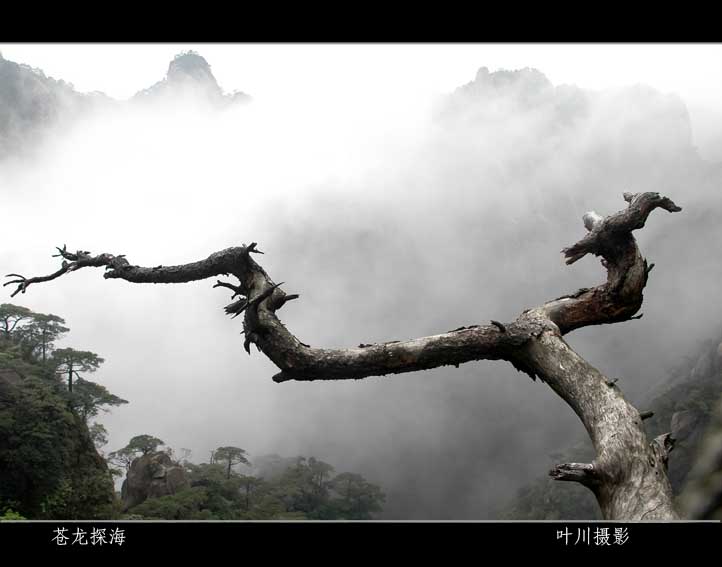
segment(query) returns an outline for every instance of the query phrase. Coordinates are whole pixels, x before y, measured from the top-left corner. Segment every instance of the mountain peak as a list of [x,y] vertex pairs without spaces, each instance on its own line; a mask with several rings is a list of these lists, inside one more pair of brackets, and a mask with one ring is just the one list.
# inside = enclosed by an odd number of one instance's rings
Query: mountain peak
[[167,74],[167,80],[170,82],[177,82],[194,81],[200,83],[209,83],[217,86],[217,82],[211,71],[211,68],[205,58],[193,51],[188,51],[177,54],[169,64]]
[[248,95],[239,92],[229,95],[224,94],[222,89],[211,71],[211,67],[207,60],[195,51],[186,51],[177,54],[169,64],[166,77],[150,87],[136,94],[134,98],[139,99],[146,99],[171,95],[190,95],[202,98],[214,104],[225,104],[235,102],[244,102],[250,99]]
[[491,73],[488,68],[484,66],[479,69],[472,84],[477,88],[482,88],[500,90],[512,87],[522,86],[527,89],[531,89],[536,91],[540,91],[553,86],[545,74],[535,68],[526,67],[522,69],[512,70],[501,69]]

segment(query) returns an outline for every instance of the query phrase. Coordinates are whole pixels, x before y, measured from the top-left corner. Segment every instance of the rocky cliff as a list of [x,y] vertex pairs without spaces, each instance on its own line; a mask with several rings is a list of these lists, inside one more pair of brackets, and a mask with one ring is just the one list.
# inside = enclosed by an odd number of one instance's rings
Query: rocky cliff
[[0,54],[0,160],[10,154],[23,152],[42,140],[42,134],[52,127],[61,124],[63,120],[72,120],[80,115],[100,106],[109,104],[112,100],[101,93],[78,93],[70,83],[48,77],[40,70],[6,60]]
[[211,71],[211,67],[205,58],[192,51],[180,53],[169,64],[166,77],[148,88],[139,92],[133,97],[134,101],[160,100],[171,97],[190,97],[222,107],[230,104],[250,101],[250,96],[241,92],[225,94]]

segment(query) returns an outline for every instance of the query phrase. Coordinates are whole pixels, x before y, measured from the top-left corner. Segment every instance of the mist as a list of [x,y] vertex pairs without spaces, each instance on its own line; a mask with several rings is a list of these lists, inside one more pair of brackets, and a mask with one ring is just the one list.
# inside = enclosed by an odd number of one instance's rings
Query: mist
[[[573,332],[566,340],[583,356],[618,383],[633,404],[643,404],[689,350],[720,331],[722,267],[717,258],[722,232],[716,217],[722,198],[715,146],[700,152],[684,98],[640,85],[605,89],[553,84],[539,69],[494,73],[483,60],[468,70],[468,84],[451,93],[394,91],[367,69],[359,80],[324,91],[305,86],[220,109],[187,92],[171,93],[158,100],[102,106],[54,129],[31,153],[0,162],[0,203],[4,224],[0,260],[5,273],[44,275],[57,270],[54,246],[126,255],[132,264],[151,266],[192,262],[229,246],[258,241],[260,264],[288,292],[302,296],[279,311],[280,318],[299,339],[314,346],[334,347],[412,338],[494,320],[511,321],[523,310],[568,292],[602,283],[606,273],[594,257],[566,267],[559,251],[584,236],[581,214],[591,209],[605,215],[623,208],[622,192],[660,191],[683,207],[681,215],[654,214],[637,237],[642,253],[656,265],[646,289],[643,319]],[[489,519],[526,483],[549,469],[552,454],[585,436],[580,421],[549,388],[501,362],[480,361],[455,368],[338,382],[272,383],[275,366],[253,348],[249,357],[242,348],[241,322],[223,315],[229,296],[206,281],[180,285],[140,285],[102,278],[101,270],[86,269],[34,287],[8,301],[65,318],[72,333],[60,344],[97,352],[107,361],[93,378],[130,403],[99,418],[110,433],[107,451],[123,447],[132,436],[148,432],[175,449],[191,448],[193,461],[206,461],[211,450],[224,444],[244,447],[252,457],[270,453],[315,456],[343,471],[356,471],[382,486],[387,495],[383,519]],[[721,122],[706,124],[704,140],[722,140]]]

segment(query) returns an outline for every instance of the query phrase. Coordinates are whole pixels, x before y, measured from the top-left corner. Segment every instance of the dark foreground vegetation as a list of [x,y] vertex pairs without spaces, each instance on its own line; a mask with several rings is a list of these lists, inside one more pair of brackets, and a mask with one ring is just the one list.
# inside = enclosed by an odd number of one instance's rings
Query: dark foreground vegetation
[[[178,455],[159,438],[146,434],[134,437],[126,446],[104,456],[100,448],[107,444],[107,430],[93,418],[113,407],[129,403],[84,376],[96,371],[105,361],[95,353],[71,348],[55,348],[55,343],[70,331],[61,317],[37,313],[18,305],[0,304],[0,519],[143,519],[200,520],[337,519],[368,520],[381,510],[385,497],[381,489],[356,473],[335,474],[333,466],[313,457],[283,458],[273,454],[251,460],[241,447],[223,446],[213,451],[208,462],[193,463],[188,449],[180,449]],[[126,476],[120,495],[114,491],[114,478]]]

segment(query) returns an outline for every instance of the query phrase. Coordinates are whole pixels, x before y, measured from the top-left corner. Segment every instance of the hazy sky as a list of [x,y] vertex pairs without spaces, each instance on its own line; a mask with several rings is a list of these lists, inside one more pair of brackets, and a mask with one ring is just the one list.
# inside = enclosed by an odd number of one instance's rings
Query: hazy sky
[[571,83],[593,89],[644,83],[663,91],[671,91],[696,102],[713,102],[722,98],[722,44],[331,44],[164,44],[0,44],[0,50],[5,58],[43,69],[48,75],[71,82],[81,91],[100,91],[117,98],[127,98],[163,77],[172,56],[183,50],[192,49],[201,52],[211,64],[218,81],[228,90],[240,89],[259,97],[275,96],[291,88],[303,96],[307,89],[320,91],[346,89],[365,83],[373,90],[404,87],[410,91],[449,91],[470,80],[478,67],[485,65],[491,69],[538,67],[556,84]]
[[472,79],[478,67],[487,66],[490,70],[534,67],[543,71],[554,84],[572,83],[587,89],[606,89],[642,83],[681,96],[687,104],[695,131],[695,140],[703,153],[716,158],[722,156],[722,114],[717,101],[722,100],[722,44],[218,44],[162,44],[0,44],[0,52],[5,58],[43,69],[47,75],[70,82],[81,92],[101,91],[115,98],[125,99],[162,78],[172,57],[180,51],[191,49],[198,51],[208,60],[219,83],[227,91],[240,90],[263,100],[273,100],[292,92],[299,102],[318,103],[340,96],[367,105],[381,99],[387,102],[397,99],[425,104],[431,95],[448,92]]
[[[301,293],[279,316],[304,343],[332,347],[421,336],[490,320],[511,320],[524,309],[569,291],[604,281],[600,264],[590,257],[568,269],[558,251],[584,235],[580,216],[592,207],[605,215],[622,207],[621,191],[664,190],[685,208],[683,215],[655,215],[638,237],[644,253],[657,264],[645,296],[644,320],[580,331],[569,339],[584,357],[620,382],[634,398],[665,381],[666,371],[719,324],[721,266],[698,242],[720,243],[722,230],[710,214],[720,202],[716,170],[674,150],[685,145],[684,128],[655,130],[657,116],[675,126],[678,107],[645,91],[616,98],[591,98],[584,118],[564,122],[575,106],[558,108],[556,94],[530,109],[499,105],[469,125],[432,126],[428,111],[433,98],[473,80],[478,69],[537,67],[556,85],[570,83],[595,91],[643,83],[683,98],[692,116],[692,135],[708,155],[722,156],[722,45],[174,45],[0,45],[3,56],[74,84],[79,91],[102,91],[122,100],[162,79],[174,54],[192,48],[205,57],[222,89],[247,91],[255,101],[219,114],[189,103],[118,107],[55,129],[33,158],[0,165],[0,205],[7,234],[18,235],[11,246],[0,246],[0,273],[45,274],[57,269],[53,245],[127,255],[130,262],[149,266],[196,261],[219,249],[255,240],[266,253],[261,264],[288,293]],[[548,456],[584,434],[581,424],[548,387],[516,373],[509,364],[485,362],[357,382],[272,384],[276,368],[260,354],[243,352],[239,321],[222,315],[229,296],[206,281],[180,286],[140,286],[102,278],[101,270],[84,270],[4,300],[65,317],[72,332],[62,345],[95,351],[108,360],[94,378],[131,403],[104,417],[114,451],[140,432],[159,436],[175,448],[190,447],[198,461],[219,445],[240,445],[252,453],[310,454],[381,481],[390,495],[387,509],[391,517],[483,518],[551,464]]]

